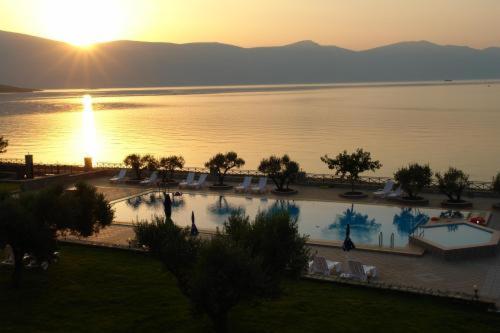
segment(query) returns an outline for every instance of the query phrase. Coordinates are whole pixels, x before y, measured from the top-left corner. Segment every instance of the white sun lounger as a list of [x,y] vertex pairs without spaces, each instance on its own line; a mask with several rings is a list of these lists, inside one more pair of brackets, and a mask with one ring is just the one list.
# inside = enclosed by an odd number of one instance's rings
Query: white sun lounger
[[375,266],[364,265],[357,261],[350,260],[347,262],[349,271],[341,274],[342,278],[354,279],[362,281],[367,281],[369,276],[373,279],[379,275]]
[[400,185],[395,191],[392,191],[385,196],[386,198],[391,199],[397,198],[401,197],[402,193],[403,193],[402,188]]
[[8,243],[5,247],[4,254],[4,260],[0,264],[1,265],[13,266],[15,262],[14,254],[12,248]]
[[156,171],[154,171],[149,178],[144,180],[139,183],[141,185],[154,185],[157,180],[158,176],[158,172]]
[[250,176],[245,176],[243,182],[239,185],[236,188],[235,186],[235,191],[238,192],[243,192],[247,191],[250,186],[252,179],[252,177]]
[[125,178],[127,170],[125,169],[121,169],[118,174],[110,179],[109,178],[109,182],[113,183],[122,181]]
[[309,273],[312,274],[328,275],[337,274],[341,272],[341,263],[339,262],[328,260],[324,257],[320,256],[316,256],[313,260],[309,262]]
[[376,197],[384,197],[390,193],[391,192],[394,185],[394,181],[390,180],[388,180],[385,184],[384,188],[378,190],[372,193]]
[[179,183],[179,187],[184,188],[182,187],[186,187],[192,184],[194,180],[195,176],[195,173],[193,172],[189,172],[186,178],[186,180]]
[[204,173],[199,175],[198,181],[193,182],[191,185],[188,185],[189,188],[199,189],[204,186],[206,179],[208,175],[209,174]]
[[250,191],[254,193],[263,193],[266,191],[267,181],[267,177],[260,177],[259,181],[257,186],[254,186],[250,188]]

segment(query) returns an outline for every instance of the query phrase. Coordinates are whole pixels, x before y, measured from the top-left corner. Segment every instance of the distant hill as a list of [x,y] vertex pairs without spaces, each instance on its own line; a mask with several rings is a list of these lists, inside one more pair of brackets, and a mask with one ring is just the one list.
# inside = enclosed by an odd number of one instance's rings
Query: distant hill
[[6,93],[25,92],[30,92],[37,91],[36,89],[24,88],[17,87],[5,85],[1,85],[0,83],[0,93]]
[[246,48],[217,43],[192,43],[184,44],[117,41],[95,45],[90,51],[79,49],[65,43],[21,34],[0,31],[0,72],[2,81],[21,86],[33,86],[47,88],[81,88],[180,85],[278,84],[409,81],[492,79],[500,79],[500,48],[489,48],[481,50],[459,46],[443,46],[424,41],[399,43],[363,51],[354,51],[332,46],[323,46],[311,41],[303,41],[285,46]]

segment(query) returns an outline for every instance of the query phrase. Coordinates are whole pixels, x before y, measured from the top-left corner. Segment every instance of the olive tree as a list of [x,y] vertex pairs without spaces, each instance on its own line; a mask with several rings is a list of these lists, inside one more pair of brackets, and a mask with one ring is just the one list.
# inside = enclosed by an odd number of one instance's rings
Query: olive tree
[[99,232],[103,228],[111,224],[114,214],[109,202],[105,200],[103,194],[97,192],[96,188],[83,183],[77,183],[75,191],[65,191],[59,186],[32,193],[24,193],[18,198],[8,197],[0,202],[0,248],[10,244],[14,255],[14,268],[12,278],[13,286],[19,287],[23,269],[23,256],[28,253],[40,262],[49,261],[57,246],[57,235],[69,234],[87,237]]
[[328,157],[328,155],[321,157],[321,161],[327,164],[329,169],[334,170],[336,175],[340,175],[343,178],[347,178],[351,185],[351,193],[355,193],[354,188],[356,183],[359,179],[359,175],[366,171],[374,171],[381,168],[382,164],[377,160],[372,160],[370,152],[366,152],[359,147],[356,151],[350,154],[345,150],[333,159]]
[[136,176],[136,180],[141,180],[142,170],[146,169],[150,171],[154,171],[158,168],[159,164],[158,160],[153,156],[149,154],[142,156],[138,154],[129,154],[124,160],[124,164],[132,168]]
[[225,154],[219,153],[212,157],[209,161],[205,163],[205,167],[216,172],[218,181],[217,185],[224,185],[224,179],[228,171],[234,168],[240,168],[246,163],[242,158],[238,157],[237,152],[232,151]]
[[408,199],[413,200],[419,199],[419,195],[423,189],[431,184],[433,174],[429,166],[430,165],[421,165],[414,163],[404,167],[400,168],[394,175],[395,180],[399,183],[403,190],[408,195]]
[[447,196],[450,202],[456,202],[454,203],[462,202],[461,197],[464,191],[464,190],[468,188],[471,182],[469,180],[469,175],[458,169],[450,167],[444,174],[436,173],[436,177],[438,181],[438,187],[441,192]]
[[4,137],[2,136],[0,136],[0,154],[6,152],[6,149],[8,145],[8,140],[4,139]]
[[274,182],[277,191],[285,192],[290,190],[289,185],[296,179],[300,172],[300,167],[298,163],[292,160],[286,154],[281,157],[271,156],[262,160],[258,168],[259,171],[265,174]]
[[282,277],[286,274],[296,277],[305,269],[308,253],[305,244],[306,238],[299,236],[296,222],[285,213],[261,214],[250,224],[248,217],[234,214],[225,225],[225,233],[218,233],[208,240],[202,240],[190,236],[189,228],[182,228],[165,219],[157,218],[151,223],[143,222],[136,224],[134,228],[138,244],[148,248],[151,254],[158,258],[175,277],[181,291],[190,301],[196,314],[205,313],[210,318],[217,332],[226,332],[228,315],[231,309],[243,301],[247,301],[257,297],[276,296],[277,287]]
[[159,165],[161,169],[161,174],[162,180],[163,182],[172,181],[174,177],[174,173],[176,169],[180,169],[179,170],[183,169],[185,162],[184,158],[181,156],[171,155],[173,156],[164,157],[160,159],[159,164]]
[[275,294],[279,291],[279,284],[284,276],[298,278],[306,267],[309,256],[309,251],[306,246],[307,236],[299,235],[297,219],[291,217],[287,211],[283,210],[271,211],[265,212],[260,212],[251,223],[248,216],[239,213],[234,214],[224,223],[224,230],[227,236],[234,242],[248,249],[252,257],[261,258],[261,262],[262,268],[268,278],[268,289],[270,293]]

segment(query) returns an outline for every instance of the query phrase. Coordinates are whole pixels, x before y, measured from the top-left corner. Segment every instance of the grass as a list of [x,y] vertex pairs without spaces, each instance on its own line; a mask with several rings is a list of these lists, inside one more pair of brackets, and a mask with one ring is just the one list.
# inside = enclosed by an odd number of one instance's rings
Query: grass
[[10,192],[20,190],[20,185],[16,183],[2,182],[0,180],[0,192]]
[[[8,268],[0,268],[0,332],[13,332],[211,332],[211,325],[206,317],[192,318],[189,304],[177,288],[175,281],[170,274],[164,271],[158,262],[142,254],[70,245],[63,245],[61,263],[51,266],[48,272],[31,271],[26,273],[20,291],[8,288],[10,273]],[[406,294],[306,281],[285,281],[283,295],[280,299],[240,305],[230,314],[230,332],[356,332],[360,331],[381,332],[437,332],[441,331],[460,332],[497,332],[500,325],[500,315],[487,312],[478,307],[436,298],[414,296]]]

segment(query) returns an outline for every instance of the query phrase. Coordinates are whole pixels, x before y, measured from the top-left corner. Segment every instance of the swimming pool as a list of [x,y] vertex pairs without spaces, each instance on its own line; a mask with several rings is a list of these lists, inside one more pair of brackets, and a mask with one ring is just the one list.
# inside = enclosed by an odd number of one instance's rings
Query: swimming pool
[[484,244],[491,241],[493,235],[490,231],[467,224],[461,224],[451,224],[445,225],[431,226],[421,229],[424,231],[419,236],[424,239],[444,247],[460,247]]
[[[309,235],[310,239],[342,241],[345,236],[345,228],[349,222],[351,228],[351,238],[355,244],[379,245],[379,233],[383,235],[383,246],[389,247],[391,234],[394,234],[394,247],[405,247],[408,243],[408,237],[417,227],[426,223],[430,216],[438,216],[443,210],[423,208],[404,208],[396,206],[388,206],[332,202],[297,200],[279,200],[262,197],[252,197],[196,193],[185,193],[180,197],[175,197],[172,212],[172,219],[179,225],[191,225],[191,212],[194,212],[198,228],[209,229],[222,228],[224,222],[233,212],[240,211],[252,218],[260,211],[279,209],[286,209],[291,216],[297,218],[300,233]],[[163,194],[156,192],[150,192],[145,194],[112,203],[115,210],[115,223],[125,223],[129,224],[141,220],[149,220],[154,216],[164,216],[163,199]]]

